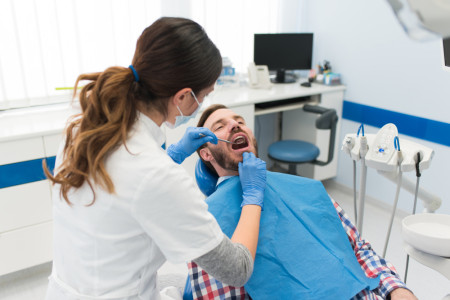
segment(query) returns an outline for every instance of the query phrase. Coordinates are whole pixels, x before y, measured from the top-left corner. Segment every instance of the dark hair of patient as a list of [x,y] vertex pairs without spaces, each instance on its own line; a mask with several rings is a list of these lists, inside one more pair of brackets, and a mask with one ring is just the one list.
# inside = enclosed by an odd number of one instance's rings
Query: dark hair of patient
[[[224,105],[220,104],[215,104],[210,106],[205,110],[204,110],[197,124],[197,127],[203,127],[206,121],[210,116],[212,114],[216,111],[220,109],[227,109],[229,108]],[[203,145],[197,149],[197,152],[200,158],[203,162],[213,174],[218,175],[216,171],[210,162],[203,160],[200,155],[200,150],[206,147],[206,144]]]
[[[51,174],[44,161],[44,171],[53,184],[60,184],[60,193],[69,205],[68,193],[70,189],[80,187],[87,182],[93,191],[93,184],[98,185],[110,193],[115,193],[114,185],[105,167],[106,158],[122,144],[126,145],[128,134],[138,117],[138,109],[155,110],[166,118],[169,99],[183,88],[189,87],[196,93],[214,84],[220,74],[222,67],[222,59],[219,51],[200,25],[188,19],[163,17],[144,30],[137,42],[132,64],[140,79],[136,82],[131,68],[117,66],[108,68],[102,72],[80,75],[75,83],[74,98],[80,81],[90,81],[82,87],[79,97],[82,113],[72,118],[65,131],[66,139],[64,151],[64,158],[55,175]],[[95,194],[90,206],[95,202]]]

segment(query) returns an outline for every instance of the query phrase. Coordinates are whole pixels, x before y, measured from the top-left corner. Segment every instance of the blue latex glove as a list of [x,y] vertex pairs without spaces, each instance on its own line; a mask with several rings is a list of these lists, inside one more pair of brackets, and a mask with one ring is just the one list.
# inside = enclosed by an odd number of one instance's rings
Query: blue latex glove
[[242,186],[243,192],[243,200],[241,206],[242,207],[245,205],[259,205],[263,210],[263,203],[264,193],[266,185],[266,163],[262,160],[256,157],[253,153],[245,152],[243,155],[243,162],[240,162],[238,166],[240,181]]
[[200,127],[188,127],[184,135],[180,141],[175,144],[170,145],[167,150],[167,154],[172,158],[174,162],[180,164],[188,157],[196,151],[199,147],[208,142],[215,144],[218,142],[217,137],[208,128]]

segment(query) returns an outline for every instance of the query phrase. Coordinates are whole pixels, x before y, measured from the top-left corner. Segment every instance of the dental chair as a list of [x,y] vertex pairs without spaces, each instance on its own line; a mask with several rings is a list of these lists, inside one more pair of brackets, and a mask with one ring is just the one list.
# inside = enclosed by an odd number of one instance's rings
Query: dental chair
[[320,116],[316,119],[315,128],[322,130],[330,130],[330,135],[328,151],[328,157],[327,161],[321,161],[317,160],[320,153],[319,148],[315,145],[306,141],[296,140],[283,140],[272,143],[269,147],[268,154],[269,158],[276,162],[288,164],[288,174],[298,175],[296,170],[298,164],[310,163],[315,165],[324,166],[328,164],[332,161],[334,154],[334,150],[336,131],[336,127],[338,119],[337,113],[334,109],[330,109],[314,105],[304,105],[303,111],[317,114]]

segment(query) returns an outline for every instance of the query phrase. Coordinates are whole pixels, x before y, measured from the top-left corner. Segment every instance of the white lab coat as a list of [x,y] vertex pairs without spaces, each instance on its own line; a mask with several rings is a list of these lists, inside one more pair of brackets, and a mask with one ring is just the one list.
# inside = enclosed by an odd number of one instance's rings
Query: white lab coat
[[[174,163],[161,147],[165,139],[163,132],[153,121],[141,113],[127,142],[127,149],[123,146],[113,152],[106,162],[106,168],[114,183],[115,193],[111,195],[95,184],[95,203],[91,206],[85,206],[93,200],[93,195],[89,185],[85,184],[80,189],[70,190],[69,200],[74,204],[70,207],[60,196],[57,184],[53,191],[54,239],[54,253],[53,268],[46,299],[169,299],[167,295],[161,295],[157,286],[156,272],[167,259],[173,263],[186,262],[205,254],[219,245],[223,238],[223,233],[214,218],[208,211],[203,196],[193,180],[182,167]],[[61,160],[59,154],[56,164],[58,166]]]

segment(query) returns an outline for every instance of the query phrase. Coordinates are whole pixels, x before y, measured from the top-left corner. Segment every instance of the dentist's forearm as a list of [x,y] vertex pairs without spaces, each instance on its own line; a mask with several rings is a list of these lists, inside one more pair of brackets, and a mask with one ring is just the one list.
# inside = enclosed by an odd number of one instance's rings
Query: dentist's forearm
[[260,224],[261,210],[261,206],[257,205],[246,205],[242,207],[240,219],[232,237],[231,241],[235,243],[239,243],[245,246],[250,252],[254,260],[255,256],[258,242]]
[[252,274],[254,261],[248,249],[243,245],[239,243],[233,243],[229,238],[224,235],[223,241],[215,248],[209,252],[198,258],[193,260],[210,275],[221,282],[236,287],[241,287],[248,281]]

